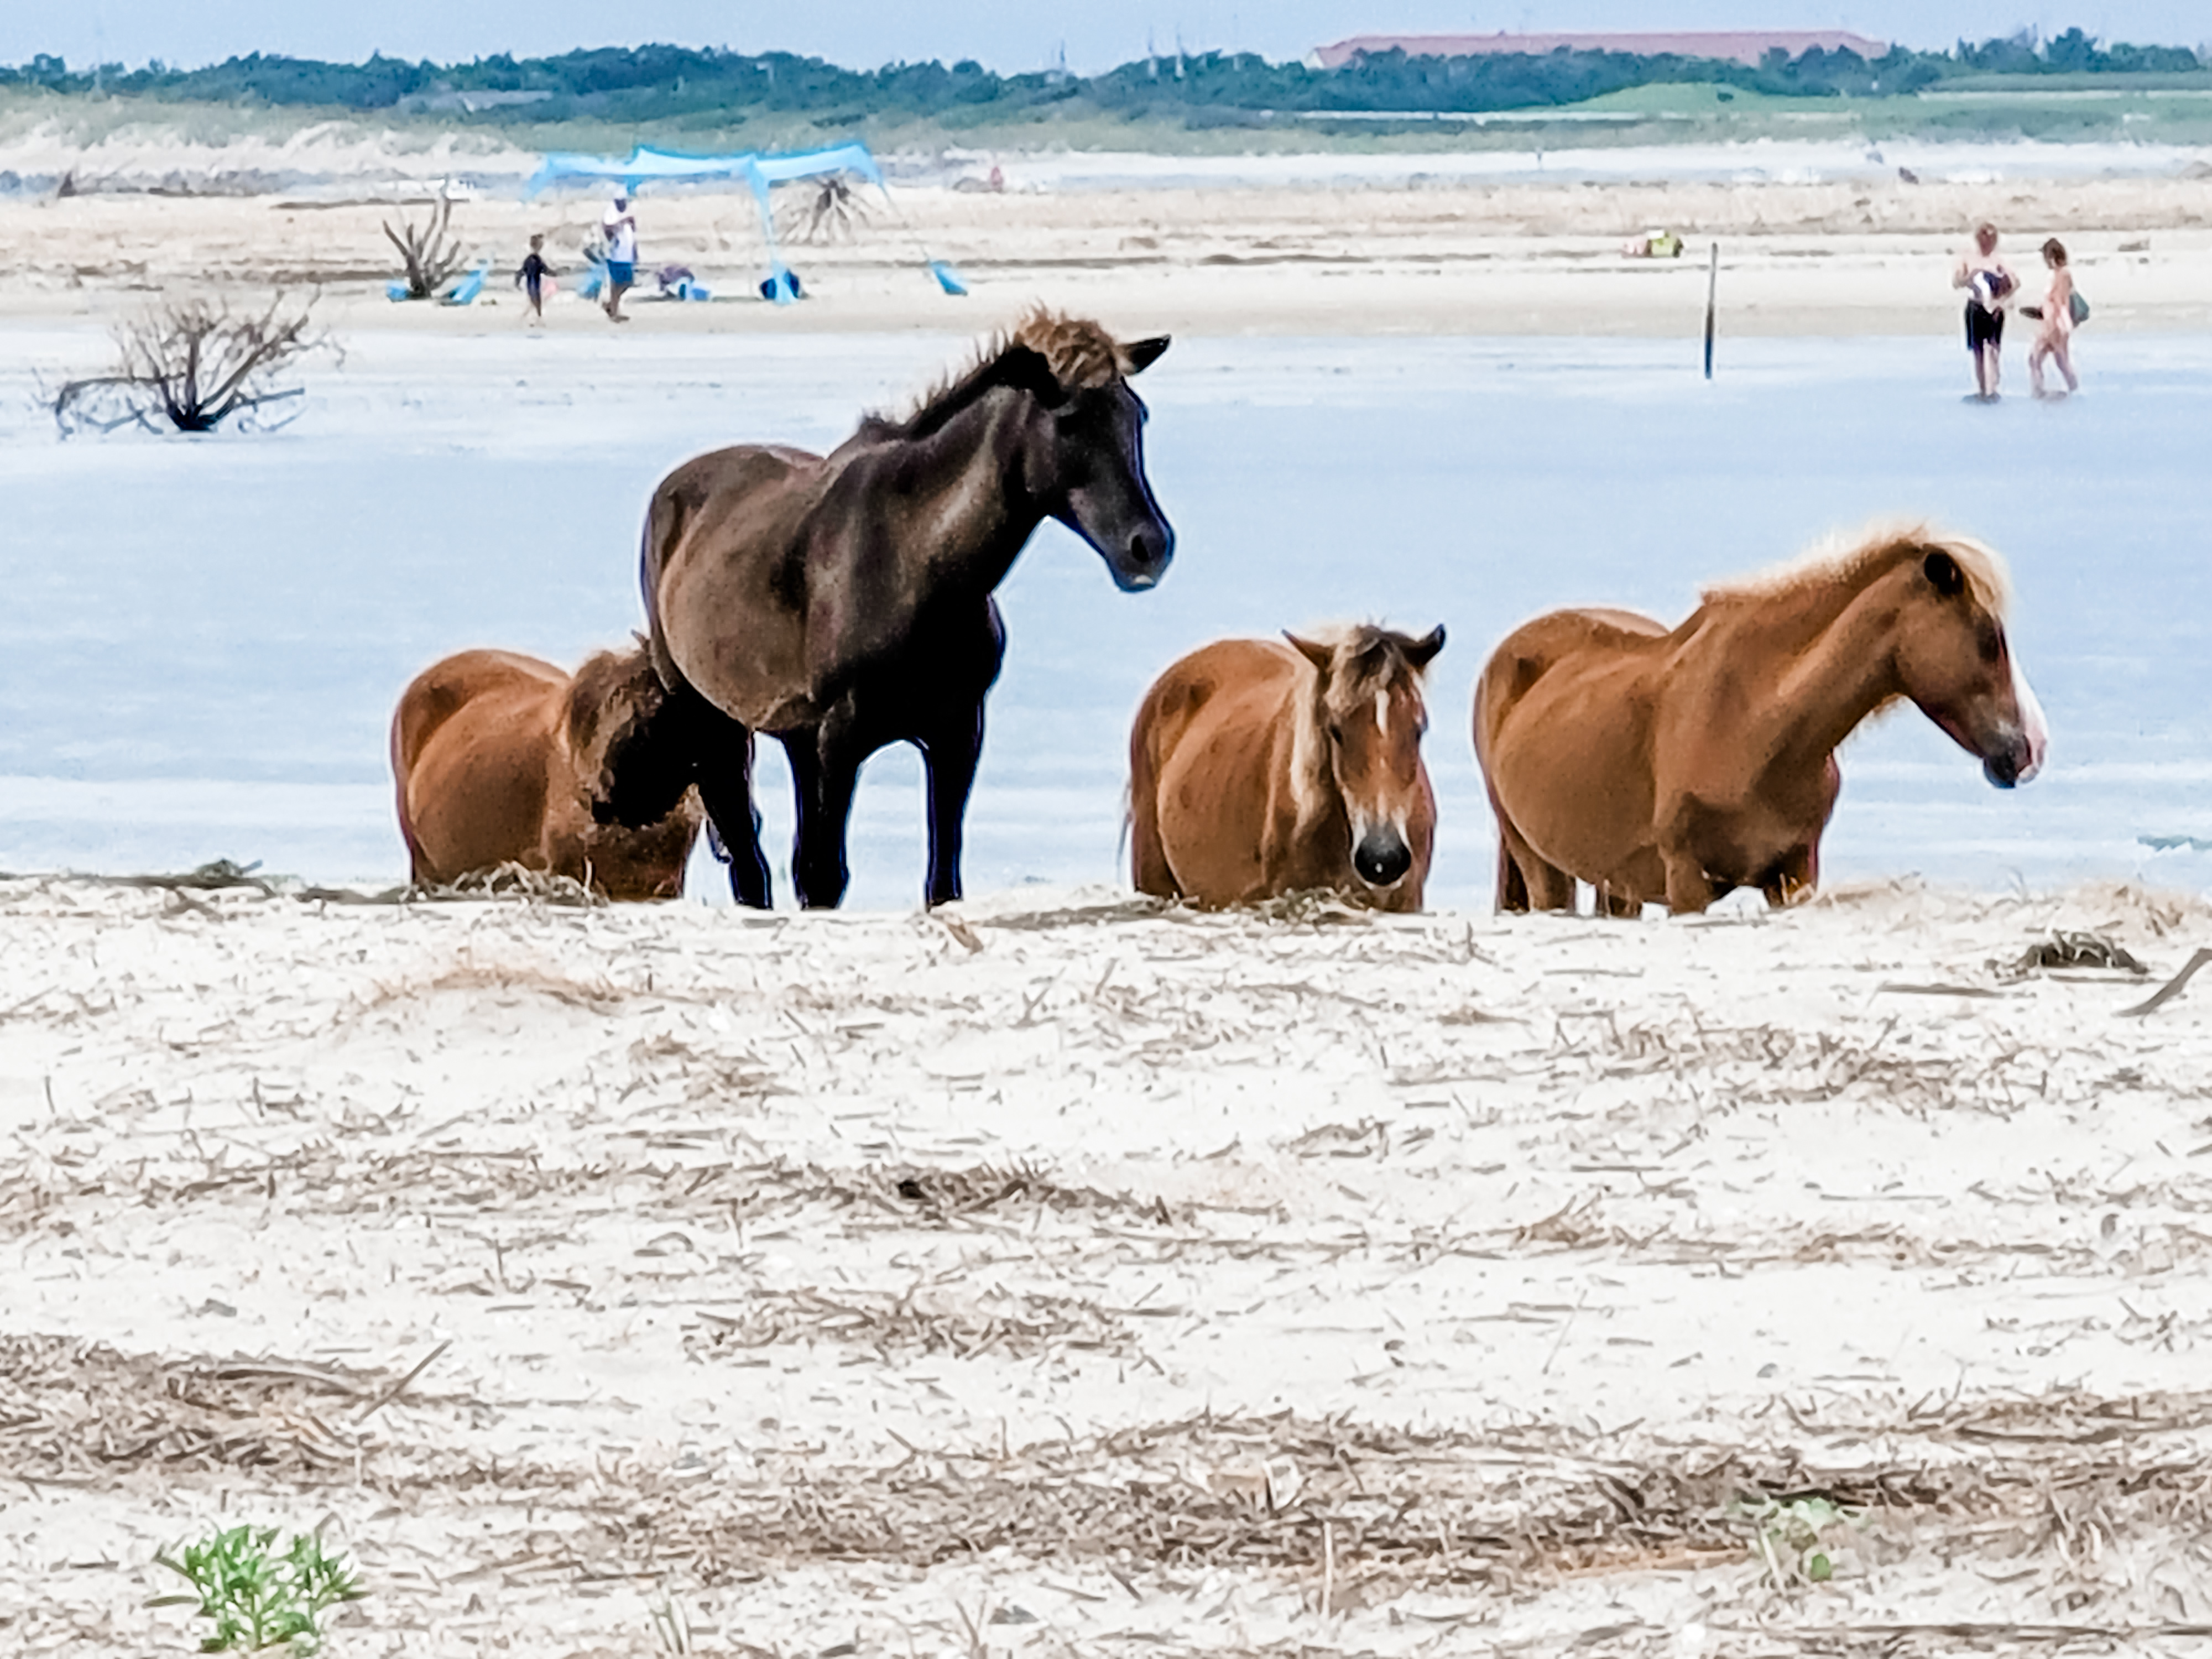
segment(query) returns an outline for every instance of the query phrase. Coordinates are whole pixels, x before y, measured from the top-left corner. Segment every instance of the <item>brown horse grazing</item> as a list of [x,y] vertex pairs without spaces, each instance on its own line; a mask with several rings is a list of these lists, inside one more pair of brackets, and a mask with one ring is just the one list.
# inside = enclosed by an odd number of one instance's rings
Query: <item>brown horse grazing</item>
[[1499,827],[1498,904],[1502,910],[1573,909],[1577,878],[1596,887],[1601,908],[1624,915],[1661,900],[1674,913],[1698,912],[1735,886],[1756,886],[1777,906],[1817,883],[1819,842],[1841,786],[1833,751],[1863,719],[1893,700],[1910,700],[1983,764],[1990,782],[2007,789],[2035,776],[2048,744],[2043,714],[2006,641],[2008,590],[2000,561],[1986,546],[1918,528],[1879,533],[1846,551],[1816,556],[1767,577],[1706,590],[1698,608],[1674,629],[1630,612],[1595,610],[1556,611],[1522,627],[1498,647],[1477,682],[1473,732]]
[[[541,660],[501,650],[470,650],[446,659],[416,677],[401,697],[391,733],[399,824],[410,852],[413,882],[429,886],[507,862],[572,878],[617,901],[677,897],[702,814],[690,790],[692,762],[687,742],[668,719],[667,699],[642,641],[624,653],[598,653],[571,676]],[[643,825],[635,830],[601,823],[617,807]]]
[[1125,592],[1154,586],[1172,557],[1173,537],[1144,475],[1141,431],[1146,411],[1127,381],[1167,349],[1166,337],[1121,344],[1093,323],[1035,313],[901,420],[872,416],[828,458],[772,445],[727,448],[685,462],[655,489],[644,532],[641,577],[654,661],[672,692],[691,699],[702,798],[731,860],[732,890],[741,903],[765,908],[770,897],[750,787],[753,732],[776,735],[790,758],[797,809],[793,881],[803,905],[836,905],[847,888],[846,830],[858,770],[868,756],[893,742],[913,742],[926,757],[930,805],[929,903],[959,897],[963,820],[982,741],[984,699],[1004,657],[1004,634],[992,593],[1042,519],[1056,518],[1091,544]]
[[1220,641],[1180,659],[1153,684],[1140,704],[1130,738],[1133,884],[1142,892],[1219,907],[1314,889],[1333,890],[1355,903],[1388,911],[1419,911],[1433,848],[1435,802],[1419,745],[1427,725],[1421,674],[1445,642],[1441,625],[1420,639],[1361,624],[1314,638]]

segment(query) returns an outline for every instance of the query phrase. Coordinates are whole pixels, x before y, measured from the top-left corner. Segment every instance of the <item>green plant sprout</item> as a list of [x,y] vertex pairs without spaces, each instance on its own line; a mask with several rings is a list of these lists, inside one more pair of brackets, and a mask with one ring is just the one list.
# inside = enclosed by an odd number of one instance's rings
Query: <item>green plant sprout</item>
[[282,1646],[302,1659],[319,1651],[324,1638],[319,1618],[331,1605],[361,1598],[366,1594],[343,1559],[326,1555],[318,1534],[296,1534],[283,1554],[271,1553],[278,1529],[240,1525],[171,1553],[156,1553],[155,1561],[188,1579],[198,1594],[155,1597],[148,1606],[198,1605],[198,1615],[214,1621],[214,1632],[200,1641],[201,1652],[258,1652]]
[[1780,1498],[1768,1496],[1755,1502],[1740,1499],[1733,1507],[1735,1514],[1753,1524],[1753,1553],[1763,1563],[1768,1581],[1778,1588],[1798,1583],[1825,1583],[1832,1577],[1834,1564],[1826,1534],[1837,1525],[1858,1526],[1863,1512],[1841,1505],[1826,1494],[1815,1492]]

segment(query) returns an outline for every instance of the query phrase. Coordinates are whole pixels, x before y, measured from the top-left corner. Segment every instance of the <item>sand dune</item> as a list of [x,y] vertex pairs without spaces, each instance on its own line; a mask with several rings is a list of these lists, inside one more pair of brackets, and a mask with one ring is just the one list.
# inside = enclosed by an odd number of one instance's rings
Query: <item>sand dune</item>
[[[0,887],[0,1118],[18,1152],[0,1215],[12,1254],[0,1421],[20,1491],[0,1525],[0,1625],[17,1653],[173,1648],[183,1614],[144,1607],[150,1551],[223,1515],[315,1523],[356,1554],[375,1594],[346,1618],[345,1651],[649,1653],[656,1607],[687,1619],[701,1650],[1278,1651],[1562,1652],[1601,1626],[1610,1652],[2012,1651],[2049,1628],[2149,1632],[2212,1623],[2191,1554],[2206,1431],[2203,1080],[2212,1063],[2203,985],[2130,1018],[2212,912],[2128,889],[2000,902],[1905,886],[1842,891],[1799,910],[1640,926],[1450,915],[1382,921],[1295,905],[1273,916],[1194,916],[1087,890],[1003,898],[933,915],[752,918],[687,907],[570,910],[526,902],[356,906],[291,896],[38,880]],[[1845,1504],[1825,1585],[1759,1495],[1813,1490]],[[2150,972],[2019,966],[2054,929],[2095,928]]]

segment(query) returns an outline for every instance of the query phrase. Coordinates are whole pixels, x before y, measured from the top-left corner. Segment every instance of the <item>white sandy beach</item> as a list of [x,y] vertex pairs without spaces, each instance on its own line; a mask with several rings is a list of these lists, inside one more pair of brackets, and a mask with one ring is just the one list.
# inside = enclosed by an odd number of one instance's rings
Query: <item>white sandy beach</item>
[[[2212,922],[2212,907],[2119,889],[1997,902],[1903,885],[1838,892],[1794,912],[1634,926],[1553,919],[1194,916],[1088,890],[989,900],[931,915],[753,919],[682,906],[575,911],[524,901],[358,906],[263,894],[21,880],[0,888],[0,1114],[17,1168],[0,1201],[11,1290],[0,1352],[0,1436],[14,1479],[0,1520],[0,1631],[16,1654],[171,1652],[185,1638],[149,1555],[225,1516],[319,1524],[357,1559],[374,1595],[341,1619],[343,1654],[652,1654],[654,1608],[673,1608],[700,1652],[1372,1653],[1942,1653],[2045,1651],[2061,1631],[2177,1653],[2212,1628],[2199,1563],[2206,1428],[2206,988],[2127,1018]],[[1859,1512],[1831,1531],[1833,1582],[1777,1583],[1757,1549],[1759,1496],[1817,1491]],[[2014,971],[2054,928],[2096,928],[2152,971]]]
[[[1722,246],[1721,319],[1729,334],[1818,336],[1956,332],[1949,270],[1972,223],[1995,219],[2015,266],[2033,281],[2043,238],[2065,239],[2103,330],[2198,331],[2212,325],[2212,185],[2192,176],[1977,176],[1966,181],[1799,180],[1784,167],[1774,177],[1369,180],[1103,179],[991,195],[902,184],[848,240],[782,246],[811,298],[781,308],[754,296],[767,257],[750,196],[736,191],[645,193],[639,201],[644,269],[683,264],[714,289],[714,303],[635,307],[637,331],[797,332],[965,329],[1039,299],[1139,328],[1195,335],[1689,335],[1700,325],[1710,246]],[[519,298],[507,280],[534,233],[545,233],[553,264],[574,273],[605,204],[595,194],[478,198],[456,210],[459,238],[494,273],[489,300],[464,312],[386,302],[382,288],[398,265],[382,225],[428,212],[424,185],[397,205],[379,190],[238,197],[94,194],[67,198],[0,197],[0,324],[131,315],[157,292],[211,291],[249,302],[275,286],[321,293],[323,317],[343,331],[396,328],[458,334],[520,326]],[[1690,243],[1679,260],[1624,258],[1624,244],[1651,228],[1670,228]],[[969,302],[948,301],[924,273],[924,254],[951,262],[971,286]],[[603,326],[589,306],[556,304],[554,327]]]

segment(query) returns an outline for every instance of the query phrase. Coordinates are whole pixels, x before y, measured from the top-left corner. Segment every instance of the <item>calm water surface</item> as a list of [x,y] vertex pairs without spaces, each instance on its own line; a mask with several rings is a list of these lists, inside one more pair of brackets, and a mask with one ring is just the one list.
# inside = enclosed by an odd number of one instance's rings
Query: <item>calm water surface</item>
[[[1012,640],[969,822],[969,886],[1118,879],[1127,718],[1152,675],[1204,640],[1351,616],[1451,632],[1433,677],[1429,760],[1443,814],[1432,902],[1487,907],[1495,845],[1467,732],[1470,684],[1489,646],[1522,618],[1557,605],[1604,601],[1678,618],[1703,580],[1759,568],[1828,530],[1889,514],[1928,515],[1990,539],[2009,556],[2022,600],[2013,637],[2051,719],[2054,758],[2042,780],[2005,793],[1916,713],[1878,721],[1844,750],[1845,793],[1826,846],[1832,876],[1916,873],[1968,885],[2045,887],[2099,875],[2202,886],[2212,874],[2212,750],[2203,446],[2212,426],[2212,340],[2081,336],[2085,395],[2063,405],[1965,404],[1966,355],[1947,339],[1723,343],[1717,380],[1701,382],[1689,343],[1431,339],[1182,342],[1145,377],[1153,481],[1181,538],[1176,566],[1152,594],[1117,594],[1096,555],[1048,525],[1000,592]],[[226,856],[317,878],[399,879],[406,866],[392,818],[385,738],[393,700],[411,673],[449,649],[491,643],[571,661],[639,623],[635,552],[644,500],[671,465],[717,443],[768,438],[823,448],[964,349],[958,336],[618,338],[568,316],[548,337],[369,337],[314,374],[304,417],[279,434],[206,440],[56,440],[31,401],[33,374],[101,360],[94,331],[0,333],[0,868],[149,871]],[[918,898],[923,856],[919,764],[902,750],[871,763],[854,821],[853,902],[904,908]],[[787,794],[772,753],[764,798],[772,844],[787,837]]]

